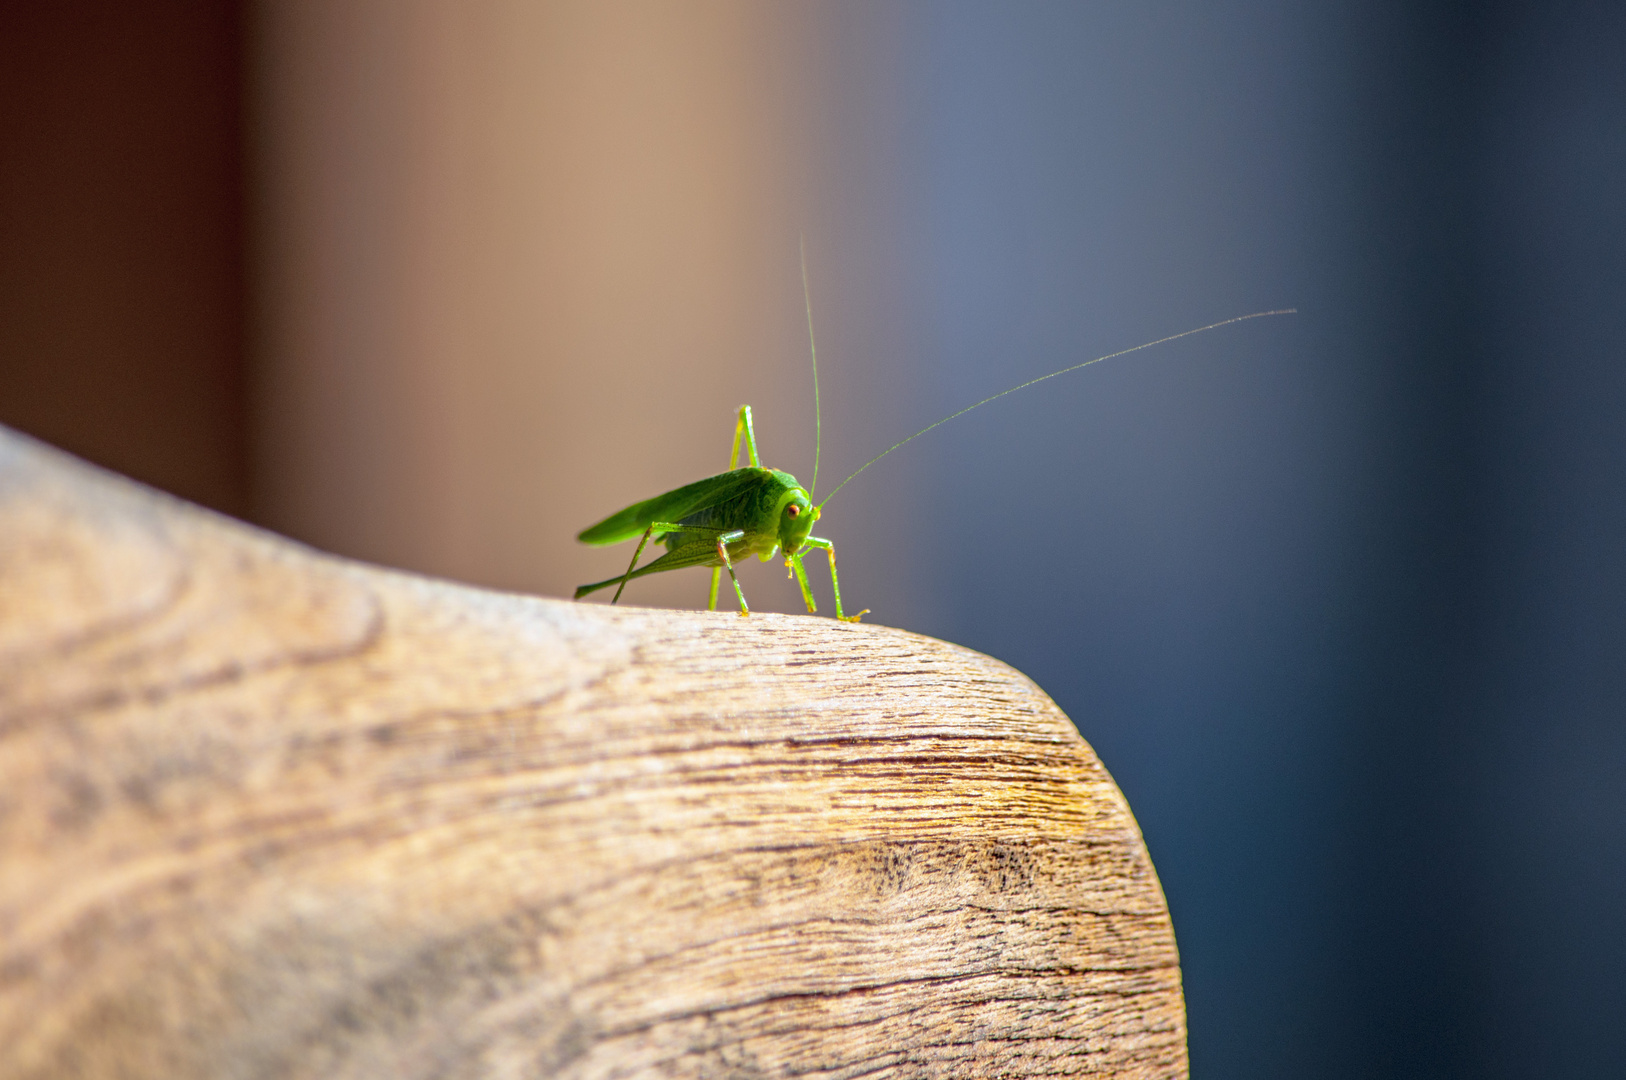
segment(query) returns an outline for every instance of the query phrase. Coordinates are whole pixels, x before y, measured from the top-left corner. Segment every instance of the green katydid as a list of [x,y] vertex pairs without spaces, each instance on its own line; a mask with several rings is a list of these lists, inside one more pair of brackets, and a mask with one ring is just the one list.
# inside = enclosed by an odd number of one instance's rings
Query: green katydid
[[[1014,386],[936,421],[874,457],[832,489],[822,502],[814,503],[822,435],[816,357],[804,251],[802,267],[813,366],[816,434],[813,484],[807,489],[785,471],[763,467],[757,452],[750,405],[739,407],[728,471],[695,482],[628,507],[581,532],[577,540],[592,545],[616,544],[640,537],[631,562],[624,574],[576,588],[575,600],[615,584],[614,604],[629,581],[645,575],[695,566],[712,567],[708,609],[715,610],[722,571],[727,570],[743,617],[750,611],[734,571],[734,561],[753,554],[766,562],[783,550],[788,570],[795,575],[810,615],[817,610],[802,560],[810,550],[823,550],[828,555],[837,619],[856,623],[868,609],[849,616],[843,612],[833,544],[810,533],[824,506],[842,487],[886,455],[943,424],[1006,395],[1087,366],[1209,330],[1260,317],[1292,313],[1296,308],[1257,312],[1192,329],[1076,364]],[[650,539],[665,543],[668,552],[640,567],[637,563]],[[742,438],[748,450],[750,467],[738,467]]]

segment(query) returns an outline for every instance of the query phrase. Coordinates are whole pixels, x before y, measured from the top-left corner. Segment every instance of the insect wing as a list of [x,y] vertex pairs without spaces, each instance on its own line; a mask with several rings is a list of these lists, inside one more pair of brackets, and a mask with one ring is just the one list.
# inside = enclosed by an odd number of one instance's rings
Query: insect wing
[[581,532],[576,539],[594,545],[607,545],[623,542],[640,536],[652,521],[676,522],[705,508],[729,500],[769,473],[766,469],[754,468],[741,468],[703,479],[628,507]]

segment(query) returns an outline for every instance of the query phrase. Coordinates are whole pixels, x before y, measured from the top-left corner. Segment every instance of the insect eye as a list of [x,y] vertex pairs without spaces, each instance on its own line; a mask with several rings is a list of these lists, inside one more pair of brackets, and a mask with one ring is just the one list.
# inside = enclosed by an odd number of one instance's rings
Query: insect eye
[[797,504],[792,504],[787,507],[787,515],[794,518],[800,514],[800,508]]

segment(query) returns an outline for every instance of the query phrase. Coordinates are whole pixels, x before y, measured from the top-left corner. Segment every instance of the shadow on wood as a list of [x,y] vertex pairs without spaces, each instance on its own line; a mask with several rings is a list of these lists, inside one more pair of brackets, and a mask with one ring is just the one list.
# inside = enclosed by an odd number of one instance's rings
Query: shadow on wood
[[362,1077],[1185,1076],[1184,1012],[1173,935],[1159,885],[1123,797],[1064,715],[1024,676],[980,654],[894,629],[817,618],[622,609],[487,592],[339,560],[173,500],[0,429],[0,1073],[7,1077]]

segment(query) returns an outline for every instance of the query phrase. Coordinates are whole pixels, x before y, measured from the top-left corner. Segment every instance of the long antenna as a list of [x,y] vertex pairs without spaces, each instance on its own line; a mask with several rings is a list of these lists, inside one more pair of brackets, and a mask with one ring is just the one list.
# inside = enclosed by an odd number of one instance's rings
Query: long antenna
[[816,491],[822,442],[820,397],[811,303],[804,234],[800,239],[801,269],[808,326],[813,376],[815,403],[815,461],[812,483],[809,491],[811,500],[812,493]]
[[931,424],[892,446],[867,462],[841,482],[817,505],[820,509],[834,494],[868,468],[892,452],[941,425],[1002,397],[1044,381],[1097,363],[1203,332],[1256,318],[1297,313],[1297,308],[1288,308],[1253,313],[1228,319],[1168,336],[1082,362],[1039,377],[1002,391],[964,408]]

